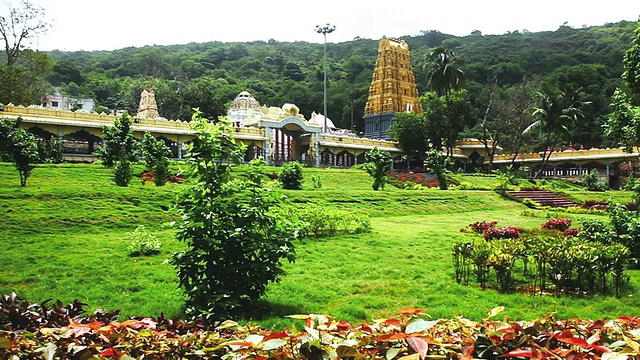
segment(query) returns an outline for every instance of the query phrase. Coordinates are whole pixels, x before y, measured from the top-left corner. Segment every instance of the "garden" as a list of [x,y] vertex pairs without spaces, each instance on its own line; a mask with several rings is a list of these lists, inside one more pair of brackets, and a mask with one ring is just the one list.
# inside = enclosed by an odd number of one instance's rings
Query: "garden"
[[[487,228],[514,228],[526,235],[559,237],[558,229],[571,220],[575,228],[589,222],[609,223],[607,212],[599,210],[530,209],[488,189],[499,178],[456,174],[456,180],[485,190],[437,189],[407,190],[388,185],[383,190],[373,191],[368,173],[357,169],[305,169],[301,190],[279,189],[286,198],[282,212],[297,208],[316,217],[342,218],[342,225],[331,228],[307,227],[307,236],[294,242],[298,258],[292,263],[283,263],[284,274],[278,282],[270,283],[256,316],[222,324],[208,330],[186,321],[183,295],[173,266],[169,262],[172,254],[185,248],[168,224],[179,219],[173,208],[176,196],[191,180],[156,186],[142,180],[127,187],[114,186],[111,171],[94,164],[43,164],[34,169],[28,187],[21,187],[11,164],[1,163],[0,167],[3,255],[0,259],[0,292],[6,295],[2,303],[17,314],[40,320],[24,327],[35,337],[29,338],[0,335],[0,349],[34,347],[44,354],[47,346],[79,346],[74,352],[109,357],[170,356],[161,351],[177,341],[173,356],[194,357],[229,351],[253,358],[291,351],[345,351],[362,355],[382,338],[386,341],[377,355],[391,359],[423,354],[453,357],[454,353],[480,357],[480,343],[472,349],[463,342],[486,340],[479,334],[509,326],[532,355],[537,349],[527,341],[536,342],[523,324],[567,340],[560,350],[578,349],[574,343],[590,338],[601,322],[612,321],[606,331],[601,326],[597,332],[612,345],[624,335],[631,341],[637,307],[638,271],[627,265],[616,283],[616,269],[594,275],[571,273],[571,280],[555,283],[550,276],[540,277],[539,264],[520,253],[508,279],[501,281],[491,270],[480,284],[474,267],[455,267],[455,245],[487,241],[498,244],[505,239],[486,240],[472,228],[496,222]],[[545,186],[554,187],[585,202],[631,201],[629,191],[589,192],[549,181]],[[504,355],[523,346],[503,343],[515,340],[487,337],[486,354]],[[159,246],[145,256],[133,253],[131,245],[148,235]],[[601,340],[575,351],[595,355]],[[140,342],[145,335],[146,352],[126,350]],[[143,175],[144,166],[134,165],[133,174]],[[529,259],[528,275],[523,277],[525,258]],[[173,173],[181,172],[181,164],[172,164]],[[265,185],[277,187],[277,181],[269,179]],[[618,343],[614,349],[626,349],[629,345]],[[303,336],[318,336],[318,344]],[[6,327],[7,312],[0,315]],[[451,333],[451,326],[465,331]],[[588,326],[591,332],[575,332]],[[278,167],[266,170],[278,174]],[[108,344],[98,339],[111,339]],[[513,233],[503,229],[500,234]]]

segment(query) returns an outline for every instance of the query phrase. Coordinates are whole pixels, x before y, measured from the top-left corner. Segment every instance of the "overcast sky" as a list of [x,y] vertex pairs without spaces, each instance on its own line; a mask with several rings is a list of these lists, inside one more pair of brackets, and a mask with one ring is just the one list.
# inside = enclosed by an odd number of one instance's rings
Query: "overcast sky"
[[485,34],[503,34],[508,31],[525,30],[533,32],[555,30],[564,23],[574,28],[599,25],[625,20],[638,21],[640,14],[640,0],[487,0],[483,1],[473,0],[444,1],[426,0],[387,1],[375,0],[326,0],[322,1],[264,0],[182,0],[178,1],[148,0],[31,0],[43,5],[52,28],[46,35],[41,36],[32,46],[40,50],[110,50],[133,46],[182,44],[207,41],[242,42],[273,39],[281,42],[302,41],[321,43],[324,37],[314,31],[315,26],[329,23],[336,26],[335,32],[327,35],[327,42],[333,43],[349,41],[356,37],[378,39],[383,36],[394,37],[417,35],[422,31],[437,30],[443,33],[462,36],[478,30]]

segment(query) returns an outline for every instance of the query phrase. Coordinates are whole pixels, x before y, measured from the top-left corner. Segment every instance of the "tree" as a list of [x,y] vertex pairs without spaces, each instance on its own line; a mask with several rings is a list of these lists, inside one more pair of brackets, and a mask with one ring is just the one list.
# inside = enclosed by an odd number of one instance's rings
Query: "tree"
[[535,94],[539,104],[528,110],[536,120],[531,125],[525,129],[525,133],[537,128],[540,129],[544,151],[541,165],[534,178],[539,177],[547,163],[552,153],[561,139],[569,133],[571,127],[577,125],[577,121],[582,118],[583,114],[580,108],[587,103],[579,100],[578,97],[579,92],[568,93],[560,90],[557,94],[539,92]]
[[136,151],[138,146],[131,128],[132,120],[130,116],[125,111],[121,116],[116,118],[112,126],[103,125],[103,146],[96,152],[96,156],[102,161],[103,166],[114,169],[114,179],[117,186],[128,186],[131,176],[131,163],[137,161]]
[[532,84],[524,83],[502,89],[494,83],[485,87],[486,97],[485,102],[486,106],[483,116],[478,123],[481,133],[479,137],[484,145],[488,160],[488,173],[492,170],[494,157],[500,147],[507,149],[512,155],[512,166],[520,151],[524,138],[523,131],[532,123],[530,114],[526,110],[535,105],[533,96],[534,92]]
[[461,89],[465,78],[464,73],[459,66],[465,62],[455,56],[454,52],[441,46],[435,49],[429,54],[428,61],[425,66],[427,67],[427,75],[428,83],[432,91],[436,92],[438,95],[448,97],[451,91]]
[[365,154],[365,169],[369,175],[373,178],[372,188],[376,191],[379,189],[384,189],[387,179],[388,173],[392,168],[392,158],[389,152],[379,149],[377,146]]
[[439,188],[442,190],[447,190],[448,186],[447,179],[446,175],[447,169],[450,165],[450,159],[442,154],[439,150],[433,149],[427,153],[425,161],[425,167],[429,168],[436,176],[438,180]]
[[154,185],[161,186],[165,185],[169,176],[169,168],[171,151],[161,139],[156,139],[148,131],[144,133],[141,145],[143,156],[143,158],[146,168],[153,171],[154,175]]
[[406,112],[401,112],[394,115],[393,125],[389,128],[388,132],[392,140],[397,141],[409,159],[414,155],[422,162],[424,155],[430,148],[429,143],[428,125],[424,115]]
[[[439,96],[444,97],[446,108],[445,112],[446,116],[444,122],[440,122],[441,118],[438,113],[437,119],[440,124],[441,136],[438,138],[443,139],[447,151],[447,156],[451,156],[459,134],[464,128],[472,123],[471,110],[464,98],[467,93],[461,89],[465,79],[464,72],[458,67],[465,62],[455,56],[454,52],[441,46],[433,50],[429,56],[429,62],[425,65],[427,68],[427,77],[429,88]],[[434,143],[434,148],[440,149],[435,144],[437,137],[433,136],[430,140]],[[428,108],[423,106],[423,110]]]
[[622,77],[635,95],[640,95],[640,27],[635,29],[635,38],[632,46],[625,53],[623,61],[624,71]]
[[13,162],[20,175],[20,186],[25,187],[33,169],[35,168],[39,160],[38,151],[38,147],[34,135],[25,130],[18,127],[20,119],[16,121],[12,119],[0,119],[0,136],[2,137],[0,143],[0,159],[6,159]]
[[262,160],[253,161],[245,175],[232,178],[231,167],[240,163],[244,155],[244,148],[234,141],[232,125],[224,118],[214,126],[196,112],[192,119],[192,127],[197,133],[197,141],[192,142],[187,160],[187,174],[195,180],[191,186],[179,195],[176,206],[182,217],[176,224],[177,231],[176,238],[187,245],[186,249],[175,253],[171,260],[177,271],[179,283],[186,297],[186,311],[189,315],[198,316],[211,321],[255,314],[256,310],[269,282],[278,281],[284,272],[281,265],[283,259],[293,262],[295,258],[295,250],[292,241],[296,233],[293,224],[287,219],[274,215],[273,208],[281,203],[282,198],[271,190],[262,187],[262,181],[265,177]]
[[18,60],[23,54],[23,50],[28,42],[39,35],[48,31],[50,26],[45,19],[45,12],[43,8],[33,3],[29,0],[20,0],[19,4],[16,5],[9,1],[2,2],[6,5],[6,13],[0,16],[0,34],[4,40],[7,67],[11,67],[15,65]]
[[629,97],[622,89],[617,89],[612,97],[610,106],[611,112],[604,125],[604,133],[606,137],[615,141],[624,147],[626,152],[630,153],[634,151],[634,147],[638,147],[640,140],[640,107],[633,106]]
[[45,80],[45,76],[48,72],[51,66],[51,62],[49,56],[44,53],[27,50],[22,51],[22,57],[19,65],[10,66],[0,65],[0,102],[5,104],[9,103],[18,104],[26,106],[34,104],[40,104],[42,97],[47,94],[47,89],[50,87]]

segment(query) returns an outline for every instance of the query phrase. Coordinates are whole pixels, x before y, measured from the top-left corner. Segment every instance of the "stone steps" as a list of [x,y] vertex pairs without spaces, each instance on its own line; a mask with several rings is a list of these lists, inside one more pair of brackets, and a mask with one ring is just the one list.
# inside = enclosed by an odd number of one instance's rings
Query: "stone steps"
[[580,205],[558,194],[554,193],[550,191],[538,190],[524,190],[522,191],[507,191],[508,194],[519,199],[523,199],[527,198],[543,206],[558,207],[562,207],[564,208],[578,206]]

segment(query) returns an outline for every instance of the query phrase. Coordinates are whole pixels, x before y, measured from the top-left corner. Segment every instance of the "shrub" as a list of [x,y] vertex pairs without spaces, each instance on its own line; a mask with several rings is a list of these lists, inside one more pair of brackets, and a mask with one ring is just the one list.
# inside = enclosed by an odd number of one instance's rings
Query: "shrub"
[[313,189],[321,189],[323,186],[322,178],[320,175],[316,174],[317,175],[312,175],[310,179],[311,185]]
[[238,317],[252,316],[261,309],[260,300],[265,293],[269,282],[278,281],[283,273],[282,260],[295,261],[294,241],[297,227],[293,219],[277,217],[272,210],[282,204],[282,196],[264,187],[262,183],[265,177],[263,167],[264,161],[256,160],[252,161],[244,176],[232,179],[230,166],[239,164],[244,157],[244,148],[236,143],[229,120],[223,118],[214,126],[196,112],[191,123],[200,141],[190,144],[187,173],[195,181],[178,196],[176,206],[182,218],[175,223],[176,239],[185,243],[185,249],[174,254],[170,260],[177,270],[179,285],[185,293],[187,315],[201,318],[209,322]]
[[580,231],[580,229],[578,228],[570,228],[562,232],[565,237],[575,237],[579,235]]
[[603,191],[607,189],[607,185],[599,182],[599,175],[597,169],[592,169],[589,173],[583,174],[582,181],[587,189],[587,190],[592,191]]
[[495,221],[488,222],[486,221],[479,221],[481,222],[476,222],[469,225],[474,232],[479,233],[483,233],[489,228],[495,227],[495,225],[499,222]]
[[302,188],[303,175],[303,171],[301,163],[295,162],[289,162],[284,164],[279,175],[279,179],[284,189],[298,190]]
[[148,233],[144,225],[140,225],[132,232],[127,233],[127,237],[131,242],[127,248],[131,256],[148,255],[159,253],[162,244],[156,237],[155,235]]
[[555,218],[549,220],[541,225],[542,228],[549,230],[556,230],[562,232],[568,230],[571,225],[573,221],[572,219],[562,218]]
[[372,188],[376,191],[379,189],[383,189],[387,181],[387,175],[392,167],[392,158],[389,152],[380,149],[376,146],[365,154],[365,169],[369,175],[373,178]]
[[510,226],[505,226],[501,227],[492,227],[488,228],[484,231],[483,236],[485,240],[508,239],[517,239],[520,235],[520,231],[516,227]]
[[169,157],[171,153],[170,150],[162,140],[154,138],[149,131],[144,133],[141,146],[144,157],[143,159],[146,167],[154,172],[154,177],[153,179],[156,186],[161,186],[165,185],[169,176]]
[[125,187],[129,184],[131,177],[131,164],[128,160],[124,159],[122,160],[118,160],[114,162],[113,169],[113,175],[114,181],[116,185]]

